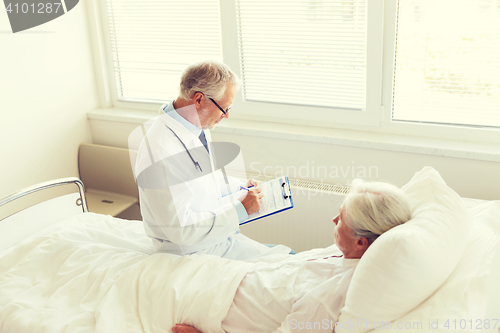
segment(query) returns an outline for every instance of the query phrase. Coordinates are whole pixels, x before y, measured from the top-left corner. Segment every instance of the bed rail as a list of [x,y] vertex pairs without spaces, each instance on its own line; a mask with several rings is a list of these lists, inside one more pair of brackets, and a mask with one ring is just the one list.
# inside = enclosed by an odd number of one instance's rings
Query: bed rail
[[0,207],[10,202],[29,194],[40,191],[45,189],[63,185],[74,184],[78,186],[80,198],[80,202],[77,202],[77,205],[81,205],[83,212],[88,212],[87,201],[86,203],[85,192],[83,182],[79,179],[75,177],[68,177],[49,181],[37,184],[20,190],[0,199]]

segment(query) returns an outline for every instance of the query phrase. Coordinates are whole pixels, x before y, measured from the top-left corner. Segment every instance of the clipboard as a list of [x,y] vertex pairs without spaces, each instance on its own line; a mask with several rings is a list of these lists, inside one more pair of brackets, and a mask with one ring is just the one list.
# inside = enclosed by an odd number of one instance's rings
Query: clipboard
[[244,221],[239,224],[242,225],[289,209],[293,208],[294,206],[288,178],[287,176],[282,176],[260,184],[259,185],[262,189],[264,195],[260,210],[252,214]]

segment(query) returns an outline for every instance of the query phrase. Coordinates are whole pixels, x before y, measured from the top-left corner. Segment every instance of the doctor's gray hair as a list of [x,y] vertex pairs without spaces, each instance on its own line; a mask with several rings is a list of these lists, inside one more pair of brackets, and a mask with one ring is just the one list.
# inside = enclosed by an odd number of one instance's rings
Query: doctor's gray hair
[[228,83],[239,89],[240,81],[234,72],[225,64],[213,61],[206,61],[194,64],[187,67],[182,74],[180,85],[180,97],[184,99],[191,99],[196,92],[202,92],[206,96],[217,100],[222,98],[225,92]]
[[370,244],[383,233],[396,226],[404,223],[411,219],[411,212],[408,200],[403,192],[395,186],[387,183],[379,182],[364,182],[356,178],[352,184],[351,189],[343,204],[346,216],[346,223],[353,231],[356,236],[366,237]]

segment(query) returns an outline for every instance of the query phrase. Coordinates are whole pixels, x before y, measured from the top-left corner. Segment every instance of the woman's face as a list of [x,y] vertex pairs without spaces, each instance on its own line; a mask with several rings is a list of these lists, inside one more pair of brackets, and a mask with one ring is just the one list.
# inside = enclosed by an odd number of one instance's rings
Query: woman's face
[[359,258],[358,254],[359,246],[359,241],[361,237],[355,235],[353,231],[346,222],[348,218],[344,206],[341,206],[339,215],[333,218],[333,221],[336,225],[334,232],[335,243],[338,247],[343,253],[345,258]]

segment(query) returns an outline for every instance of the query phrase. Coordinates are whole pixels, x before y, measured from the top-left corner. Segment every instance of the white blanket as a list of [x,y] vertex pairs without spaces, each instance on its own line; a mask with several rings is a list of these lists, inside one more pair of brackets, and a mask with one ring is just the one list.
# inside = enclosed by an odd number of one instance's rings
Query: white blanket
[[58,223],[42,233],[29,237],[19,245],[0,253],[0,331],[7,332],[168,332],[175,323],[195,323],[203,332],[221,332],[221,322],[226,314],[239,284],[248,270],[254,264],[231,261],[208,255],[183,257],[167,254],[154,254],[150,240],[145,236],[141,222],[131,222],[91,213],[86,213]]

